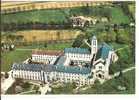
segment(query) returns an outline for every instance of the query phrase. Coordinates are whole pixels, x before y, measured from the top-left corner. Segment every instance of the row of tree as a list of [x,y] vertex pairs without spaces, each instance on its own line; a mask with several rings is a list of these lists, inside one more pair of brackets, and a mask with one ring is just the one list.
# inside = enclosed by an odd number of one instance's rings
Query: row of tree
[[[98,30],[99,34],[97,37],[99,42],[115,42],[121,44],[127,44],[131,42],[129,41],[132,41],[132,45],[134,44],[132,40],[134,40],[133,36],[134,38],[134,28],[129,27],[129,25],[125,24],[123,26],[115,24],[112,26],[106,25],[104,29],[101,29],[100,33]],[[83,43],[83,39],[87,39],[86,38],[89,40],[90,40],[90,39],[93,34],[92,33],[94,32],[90,33],[86,32],[86,30],[82,29],[84,30],[80,29],[87,34],[84,34],[86,35],[81,34],[77,36],[77,37],[73,43],[73,45],[71,46],[76,47],[80,47]],[[133,29],[132,31],[129,30]],[[91,43],[90,42],[90,41],[87,42]],[[132,39],[131,37],[132,35]]]
[[129,8],[129,4],[134,3],[136,2],[130,1],[128,2],[120,2],[120,5],[124,12],[124,13],[130,17],[132,21],[135,21],[134,17],[130,11]]
[[37,23],[30,23],[32,22],[28,23],[24,24],[25,23],[21,24],[17,24],[13,23],[8,24],[4,24],[1,26],[1,30],[4,31],[8,31],[19,30],[34,29],[68,29],[72,27],[73,26],[69,23],[57,24],[51,23],[53,24],[47,24],[41,23],[35,22]]

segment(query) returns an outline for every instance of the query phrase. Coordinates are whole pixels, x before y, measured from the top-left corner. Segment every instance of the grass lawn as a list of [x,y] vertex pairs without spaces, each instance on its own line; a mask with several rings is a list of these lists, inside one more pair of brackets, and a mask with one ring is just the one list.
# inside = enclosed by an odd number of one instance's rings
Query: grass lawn
[[[22,93],[18,93],[23,95],[28,94],[39,94],[35,91],[39,89],[39,87],[29,83],[23,83],[22,85],[18,85],[22,87]],[[14,94],[13,91],[13,89],[16,87],[11,86],[13,87],[11,87],[7,90],[6,94]],[[18,79],[18,81],[19,81],[19,80]],[[21,81],[20,80],[20,82],[21,82]]]
[[7,71],[11,70],[11,66],[14,62],[18,62],[16,63],[24,61],[26,59],[31,55],[31,51],[21,51],[15,50],[13,51],[2,53],[1,58],[1,70],[3,71]]
[[64,50],[64,48],[68,48],[72,47],[72,43],[60,43],[56,44],[48,44],[48,47],[45,49],[54,50]]
[[114,23],[118,23],[116,24],[123,23],[129,23],[130,19],[129,21],[129,17],[125,15],[120,7],[112,7],[111,10],[111,22]]
[[29,11],[21,12],[10,14],[3,15],[1,16],[2,18],[2,22],[5,23],[23,23],[34,22],[49,23],[51,22],[58,23],[66,22],[66,16],[63,11],[64,10],[60,10],[59,9],[55,10],[39,10]]
[[[55,44],[48,44],[46,49],[43,44],[39,45],[34,45],[28,46],[17,48],[18,49],[13,51],[7,52],[2,53],[1,62],[2,60],[1,66],[1,70],[3,71],[7,71],[11,70],[11,66],[14,62],[19,63],[17,62],[21,62],[25,60],[29,57],[31,56],[32,50],[23,50],[26,49],[34,49],[38,48],[44,50],[64,50],[64,48],[66,48],[71,47],[72,43],[59,43]],[[22,50],[17,50],[19,49],[24,49]]]
[[20,49],[36,49],[49,50],[64,50],[64,48],[67,48],[72,46],[72,43],[57,43],[53,44],[55,43],[51,44],[47,44],[47,47],[44,47],[44,43],[40,43],[42,44],[33,44],[28,46],[20,47]]
[[80,94],[134,94],[135,92],[135,70],[133,70],[128,72],[124,74],[123,74],[126,79],[128,83],[128,85],[127,90],[123,91],[118,90],[117,88],[118,84],[118,80],[116,79],[112,79],[101,85],[102,84],[98,84],[98,85],[83,91],[80,91]]
[[77,88],[76,87],[74,83],[66,83],[62,86],[57,87],[53,88],[52,89],[52,90],[50,94],[73,94],[73,89]]

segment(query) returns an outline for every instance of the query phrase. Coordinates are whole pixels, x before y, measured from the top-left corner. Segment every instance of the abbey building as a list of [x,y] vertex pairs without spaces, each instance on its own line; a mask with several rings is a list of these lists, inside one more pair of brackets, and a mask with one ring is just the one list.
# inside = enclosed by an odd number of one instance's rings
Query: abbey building
[[118,57],[114,51],[112,47],[105,43],[103,43],[100,45],[98,45],[97,39],[94,35],[91,40],[91,49],[81,48],[65,48],[64,51],[33,51],[32,56],[28,59],[22,63],[14,63],[12,66],[12,77],[16,78],[20,78],[29,80],[33,80],[40,81],[45,83],[54,82],[52,81],[69,82],[74,82],[80,85],[85,85],[93,84],[96,79],[100,80],[104,80],[108,78],[109,76],[109,68],[111,63],[115,63],[118,59]]

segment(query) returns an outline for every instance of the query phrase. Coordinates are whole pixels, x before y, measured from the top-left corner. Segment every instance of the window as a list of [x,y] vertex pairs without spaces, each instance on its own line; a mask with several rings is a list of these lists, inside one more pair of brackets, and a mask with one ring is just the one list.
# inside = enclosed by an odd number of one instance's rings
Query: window
[[102,66],[99,66],[99,69],[102,69]]
[[96,45],[96,41],[93,41],[93,45]]

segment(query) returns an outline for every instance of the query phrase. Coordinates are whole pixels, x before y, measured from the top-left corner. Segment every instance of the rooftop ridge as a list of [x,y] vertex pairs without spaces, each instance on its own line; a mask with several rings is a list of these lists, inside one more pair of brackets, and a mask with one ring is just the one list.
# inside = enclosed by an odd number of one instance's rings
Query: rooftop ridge
[[63,50],[35,50],[31,52],[33,53],[32,54],[45,55],[54,55],[59,56],[57,55],[63,54]]
[[85,48],[65,48],[64,51],[64,53],[73,53],[86,54],[90,54],[90,53],[89,49]]
[[83,74],[87,74],[90,73],[91,69],[92,68],[87,68],[83,67],[81,68],[77,66],[72,67],[70,66],[59,65],[55,65],[47,64],[48,65],[44,64],[32,64],[18,63],[14,63],[12,67],[12,69],[22,70],[37,71],[43,71],[41,70],[49,72],[48,71],[50,72],[55,71],[69,73]]

